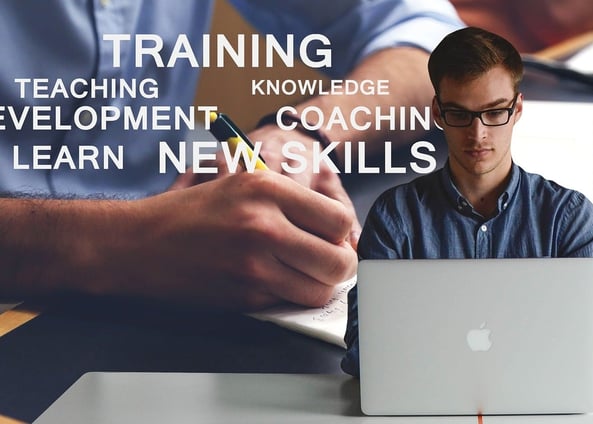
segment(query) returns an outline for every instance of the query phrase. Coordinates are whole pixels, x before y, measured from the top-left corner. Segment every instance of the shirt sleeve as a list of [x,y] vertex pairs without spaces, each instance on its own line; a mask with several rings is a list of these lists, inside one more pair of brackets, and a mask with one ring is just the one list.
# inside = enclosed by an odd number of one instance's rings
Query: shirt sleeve
[[565,215],[561,226],[560,237],[559,256],[566,257],[593,257],[593,204],[580,192],[574,191],[568,204],[565,210]]
[[314,33],[325,34],[331,40],[332,60],[332,68],[325,70],[328,75],[341,78],[363,58],[372,53],[385,48],[399,46],[412,46],[431,52],[445,35],[464,26],[452,5],[446,0],[346,0],[321,2],[317,0],[230,0],[240,13],[260,31],[277,36],[279,40],[285,39],[286,33],[294,33],[296,41],[300,42],[305,36]]

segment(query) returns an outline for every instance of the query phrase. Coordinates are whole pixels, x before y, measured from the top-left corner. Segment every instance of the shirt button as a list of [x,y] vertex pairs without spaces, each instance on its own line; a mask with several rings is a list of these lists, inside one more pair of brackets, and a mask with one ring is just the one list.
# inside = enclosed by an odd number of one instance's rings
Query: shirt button
[[102,7],[107,7],[111,4],[111,0],[100,0],[100,3]]
[[486,232],[488,229],[486,225],[482,225],[480,228],[480,229],[482,232]]

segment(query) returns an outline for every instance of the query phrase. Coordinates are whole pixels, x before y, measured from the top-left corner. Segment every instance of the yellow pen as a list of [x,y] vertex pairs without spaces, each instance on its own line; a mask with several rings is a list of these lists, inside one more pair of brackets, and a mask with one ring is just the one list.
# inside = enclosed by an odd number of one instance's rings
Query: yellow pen
[[[227,115],[221,113],[211,112],[210,115],[210,131],[219,142],[227,142],[231,153],[234,155],[239,144],[243,143],[248,147],[247,154],[251,160],[254,156],[254,146],[248,138],[230,119]],[[256,159],[255,169],[263,170],[267,170],[268,168],[262,157],[258,155]],[[243,160],[241,160],[244,169],[247,169]]]

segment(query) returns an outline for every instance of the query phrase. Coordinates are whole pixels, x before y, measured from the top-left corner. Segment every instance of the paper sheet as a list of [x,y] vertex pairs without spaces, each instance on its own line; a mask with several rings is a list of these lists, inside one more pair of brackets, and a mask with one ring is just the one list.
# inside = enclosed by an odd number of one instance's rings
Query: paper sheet
[[327,304],[320,308],[308,308],[295,305],[280,306],[267,309],[258,313],[248,314],[252,317],[264,321],[268,321],[291,330],[311,336],[342,347],[346,347],[343,339],[346,328],[347,318],[347,297],[348,291],[356,284],[356,279],[354,278],[336,286],[333,296]]

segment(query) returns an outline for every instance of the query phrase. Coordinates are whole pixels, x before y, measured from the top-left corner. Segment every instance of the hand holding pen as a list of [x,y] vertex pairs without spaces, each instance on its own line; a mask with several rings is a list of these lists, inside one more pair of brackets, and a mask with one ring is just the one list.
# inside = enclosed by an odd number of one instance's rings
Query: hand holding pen
[[[302,144],[311,146],[317,140],[307,139],[307,135],[298,131],[288,132],[280,129],[274,125],[267,125],[254,131],[251,138],[244,134],[236,124],[226,115],[219,113],[211,113],[210,124],[211,131],[220,142],[227,142],[233,156],[239,144],[244,143],[250,158],[254,155],[255,146],[251,140],[266,140],[261,145],[261,154],[257,154],[256,170],[271,169],[278,172],[283,173],[280,163],[287,160],[280,153],[285,142],[299,140]],[[326,166],[322,166],[318,174],[310,173],[310,165],[305,172],[287,175],[292,179],[300,184],[326,196],[339,201],[348,209],[352,219],[352,228],[347,238],[351,245],[356,249],[361,227],[357,219],[351,200],[342,185],[339,177]],[[309,164],[312,159],[310,155],[311,149],[306,152],[301,152],[304,157],[309,157]],[[220,160],[218,166],[224,168]],[[265,157],[267,162],[263,162]],[[244,163],[242,168],[246,168]]]
[[[154,238],[154,255],[142,255],[144,261],[164,261],[163,257],[176,259],[174,277],[167,267],[163,267],[164,275],[151,274],[142,279],[145,289],[159,288],[157,281],[165,278],[169,283],[167,293],[181,300],[246,310],[252,310],[286,301],[309,306],[322,306],[331,296],[335,285],[354,276],[358,258],[348,240],[353,224],[353,214],[345,204],[308,188],[277,172],[263,170],[224,175],[196,185],[183,187],[142,201],[144,214],[159,210],[158,219],[153,219],[146,226]],[[239,135],[242,143],[247,137],[238,132],[234,132],[229,139]],[[159,292],[160,297],[167,294]]]

